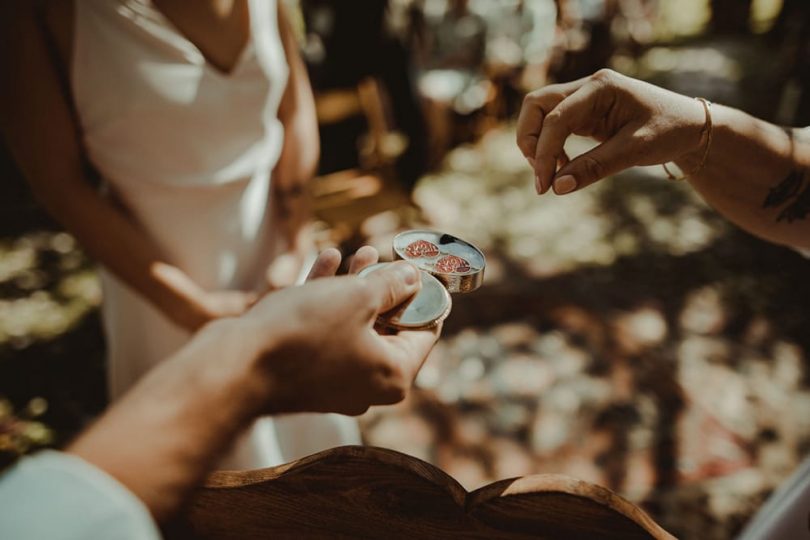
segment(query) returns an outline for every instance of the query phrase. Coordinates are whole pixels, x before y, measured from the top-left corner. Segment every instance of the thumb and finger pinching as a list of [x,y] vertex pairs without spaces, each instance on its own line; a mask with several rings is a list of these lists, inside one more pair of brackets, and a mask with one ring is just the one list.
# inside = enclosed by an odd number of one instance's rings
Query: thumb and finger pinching
[[552,181],[551,186],[556,195],[563,195],[584,188],[606,177],[633,166],[632,162],[628,157],[632,154],[628,149],[629,140],[620,133],[575,158],[563,166],[555,175]]

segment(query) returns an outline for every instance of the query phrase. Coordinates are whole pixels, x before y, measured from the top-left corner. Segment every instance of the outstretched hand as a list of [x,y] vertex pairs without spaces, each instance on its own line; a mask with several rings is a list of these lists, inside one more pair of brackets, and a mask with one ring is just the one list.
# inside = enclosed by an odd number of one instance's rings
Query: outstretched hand
[[[378,315],[392,309],[418,292],[421,285],[418,270],[408,262],[398,262],[362,278],[354,275],[333,277],[342,260],[337,250],[330,249],[321,254],[313,266],[308,283],[276,292],[262,299],[241,319],[249,331],[243,334],[260,348],[265,347],[269,353],[260,356],[259,365],[260,373],[271,380],[272,388],[266,412],[294,412],[298,411],[335,412],[354,415],[364,413],[371,405],[390,404],[402,400],[439,335],[440,328],[382,335],[373,329]],[[376,249],[365,247],[358,250],[350,265],[350,273],[358,272],[378,259]],[[270,328],[275,339],[265,338]]]
[[[587,77],[569,83],[550,85],[528,94],[524,100],[517,127],[517,144],[535,172],[536,191],[541,195],[551,189],[558,195],[569,193],[587,186],[605,177],[636,165],[653,165],[675,160],[690,159],[692,154],[699,154],[701,146],[701,132],[705,122],[705,113],[701,102],[606,69]],[[601,144],[570,161],[564,150],[565,140],[572,134],[594,137]]]
[[365,277],[347,276],[317,279],[303,286],[286,289],[270,295],[251,309],[243,320],[258,327],[255,335],[259,336],[262,328],[272,328],[281,339],[272,343],[272,352],[260,359],[260,367],[272,374],[273,390],[267,412],[327,411],[361,415],[370,405],[395,403],[403,398],[438,336],[438,330],[401,332],[394,335],[381,335],[372,329],[378,314],[388,311],[417,292],[420,284],[417,270],[408,263],[400,262]]
[[[170,359],[158,365],[92,427],[71,445],[69,451],[109,473],[139,497],[159,520],[171,514],[236,437],[257,416],[268,413],[303,412],[334,412],[360,415],[372,405],[393,403],[402,400],[437,338],[439,329],[380,335],[373,328],[377,315],[390,309],[417,293],[422,283],[416,268],[406,262],[394,263],[367,276],[333,276],[340,263],[340,252],[329,250],[320,256],[311,275],[314,281],[268,294],[241,316],[222,318],[207,326]],[[356,271],[377,260],[377,251],[363,247],[354,258],[350,269]]]

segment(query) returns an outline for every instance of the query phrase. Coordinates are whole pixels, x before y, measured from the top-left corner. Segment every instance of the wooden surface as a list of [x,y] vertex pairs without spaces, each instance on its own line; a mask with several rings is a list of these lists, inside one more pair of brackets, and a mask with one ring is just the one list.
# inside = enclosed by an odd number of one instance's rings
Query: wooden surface
[[496,482],[470,493],[443,471],[420,460],[394,451],[370,447],[347,446],[328,450],[279,467],[249,471],[222,471],[213,474],[191,502],[181,526],[167,536],[215,539],[285,538],[408,538],[600,539],[673,539],[640,509],[607,489],[568,477],[556,475],[536,475]]

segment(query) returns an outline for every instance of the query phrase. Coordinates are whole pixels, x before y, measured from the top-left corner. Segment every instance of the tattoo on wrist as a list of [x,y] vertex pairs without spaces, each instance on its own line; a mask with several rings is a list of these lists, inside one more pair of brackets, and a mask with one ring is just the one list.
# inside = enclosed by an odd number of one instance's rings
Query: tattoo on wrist
[[770,190],[762,205],[763,208],[783,207],[776,218],[777,222],[785,221],[789,223],[798,220],[805,219],[810,212],[810,171],[803,169],[797,169],[792,171],[777,185]]

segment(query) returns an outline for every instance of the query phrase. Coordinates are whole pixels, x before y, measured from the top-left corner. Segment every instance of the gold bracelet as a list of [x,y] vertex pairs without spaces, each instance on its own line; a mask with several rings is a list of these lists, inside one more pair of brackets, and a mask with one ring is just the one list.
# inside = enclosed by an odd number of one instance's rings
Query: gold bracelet
[[675,176],[669,169],[665,163],[661,164],[669,180],[678,181],[683,180],[700,172],[704,167],[706,163],[711,145],[712,140],[713,126],[711,111],[712,103],[704,98],[700,97],[696,97],[695,99],[703,105],[705,113],[705,121],[704,126],[701,131],[701,141],[703,138],[703,134],[706,133],[706,142],[704,151],[700,162],[696,169],[690,173],[679,177]]

